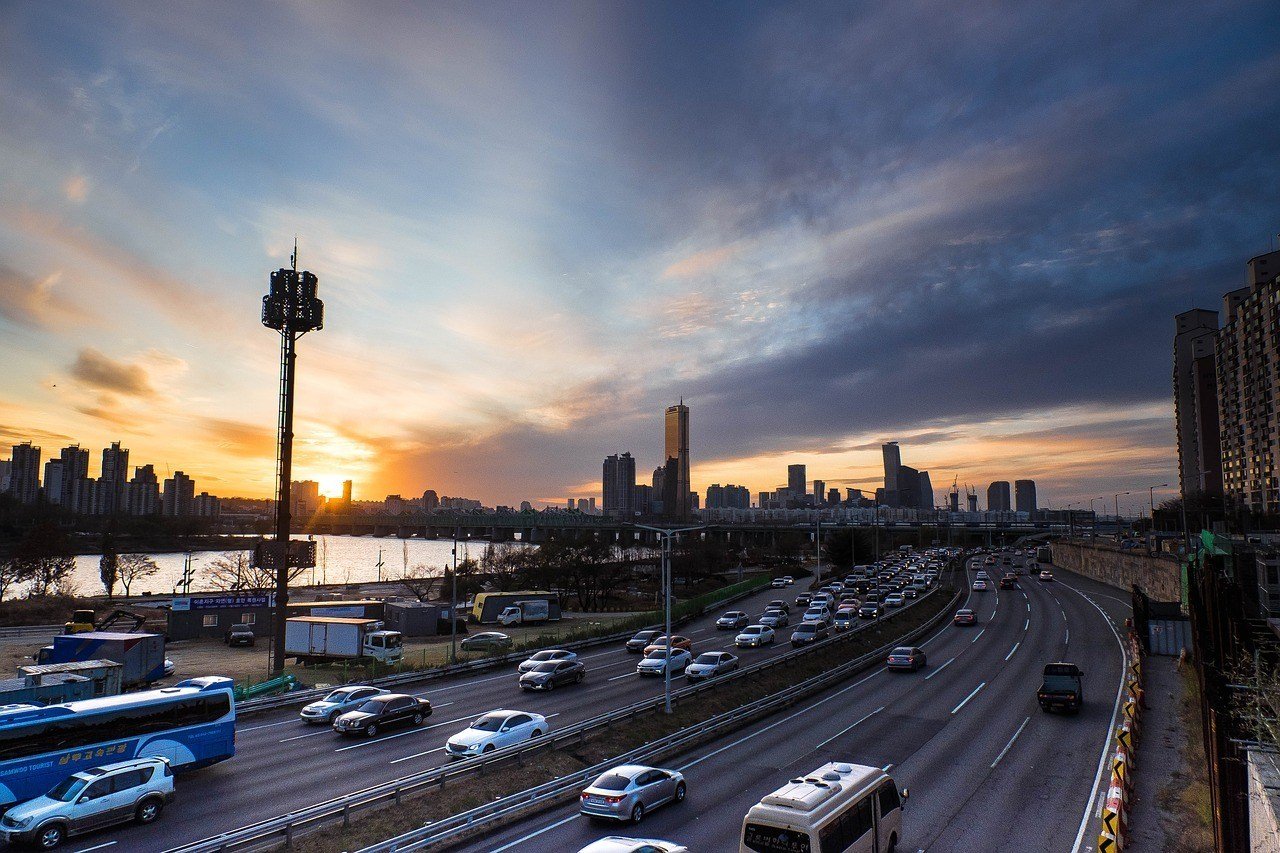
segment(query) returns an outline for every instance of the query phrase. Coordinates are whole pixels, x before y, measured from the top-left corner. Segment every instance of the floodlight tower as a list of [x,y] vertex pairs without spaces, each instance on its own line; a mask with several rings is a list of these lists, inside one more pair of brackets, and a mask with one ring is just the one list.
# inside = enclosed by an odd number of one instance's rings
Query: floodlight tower
[[284,666],[289,571],[290,493],[294,398],[296,370],[296,342],[304,333],[323,328],[323,302],[316,297],[318,280],[312,272],[297,270],[297,244],[296,239],[290,269],[279,269],[271,274],[269,292],[263,299],[261,320],[264,326],[277,330],[281,337],[281,347],[276,486],[277,496],[275,549],[262,549],[272,553],[268,563],[275,569],[275,614],[273,622],[272,673],[281,674]]

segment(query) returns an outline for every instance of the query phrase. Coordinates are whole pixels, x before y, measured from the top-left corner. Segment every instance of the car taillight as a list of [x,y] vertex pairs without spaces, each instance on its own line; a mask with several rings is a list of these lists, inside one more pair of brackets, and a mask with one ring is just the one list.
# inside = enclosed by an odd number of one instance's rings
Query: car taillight
[[624,798],[623,796],[607,796],[604,798],[607,803],[616,804],[622,802]]

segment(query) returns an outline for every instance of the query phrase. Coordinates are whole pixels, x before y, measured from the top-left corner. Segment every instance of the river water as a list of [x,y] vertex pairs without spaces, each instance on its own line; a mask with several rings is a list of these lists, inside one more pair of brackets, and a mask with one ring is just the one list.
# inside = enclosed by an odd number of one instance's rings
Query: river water
[[[295,579],[293,585],[374,581],[379,579],[378,561],[382,559],[381,579],[390,580],[403,576],[406,566],[411,573],[420,565],[430,574],[440,574],[452,561],[453,540],[400,539],[353,536],[317,536],[317,565],[314,570],[306,570]],[[156,594],[171,594],[182,578],[187,557],[185,553],[148,554],[161,568],[156,575],[134,583],[130,591],[133,596],[147,591]],[[103,590],[99,573],[100,555],[77,555],[75,575],[77,593],[83,595],[101,594]],[[190,553],[194,575],[190,591],[211,590],[206,573],[208,564],[225,554],[222,550]],[[458,560],[481,557],[487,544],[483,541],[458,542]],[[124,590],[118,585],[115,592],[120,595]]]

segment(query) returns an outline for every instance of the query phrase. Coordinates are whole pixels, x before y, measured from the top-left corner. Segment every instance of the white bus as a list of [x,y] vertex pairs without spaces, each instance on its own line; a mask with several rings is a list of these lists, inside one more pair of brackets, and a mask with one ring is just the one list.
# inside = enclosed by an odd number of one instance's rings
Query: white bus
[[908,791],[899,792],[889,774],[880,768],[846,763],[826,763],[803,778],[794,779],[766,796],[748,812],[744,820],[739,853],[893,853],[901,837],[902,800],[907,797]]

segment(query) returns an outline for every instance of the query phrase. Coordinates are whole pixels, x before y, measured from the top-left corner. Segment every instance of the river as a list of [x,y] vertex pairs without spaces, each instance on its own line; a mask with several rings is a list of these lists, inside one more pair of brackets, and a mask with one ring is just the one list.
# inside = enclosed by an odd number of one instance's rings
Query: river
[[[294,585],[375,581],[379,579],[378,561],[382,559],[381,579],[388,580],[403,576],[406,565],[411,573],[420,565],[431,574],[438,574],[452,562],[453,540],[402,539],[336,535],[332,536],[317,536],[317,565],[314,570],[306,570],[295,579]],[[135,582],[130,590],[131,596],[143,593],[170,594],[181,580],[188,555],[183,553],[156,553],[147,555],[161,567],[156,575]],[[99,573],[100,554],[77,555],[75,574],[76,592],[81,595],[101,594],[103,590]],[[206,573],[208,564],[222,556],[225,551],[191,552],[193,575],[191,592],[211,589]],[[479,559],[488,544],[484,541],[458,542],[458,561],[470,556]],[[123,594],[123,588],[117,585],[116,594]]]

